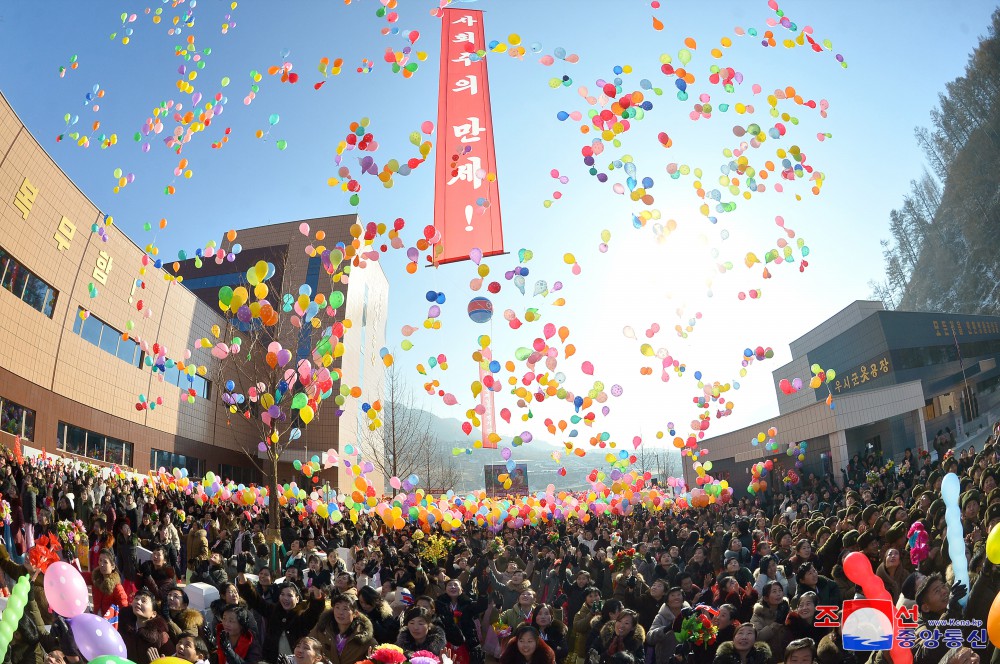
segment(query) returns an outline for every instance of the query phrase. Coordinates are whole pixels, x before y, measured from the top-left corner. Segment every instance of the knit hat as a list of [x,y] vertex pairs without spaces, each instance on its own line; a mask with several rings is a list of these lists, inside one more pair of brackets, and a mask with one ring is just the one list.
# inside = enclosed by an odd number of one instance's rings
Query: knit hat
[[842,540],[843,544],[845,548],[849,548],[857,546],[860,535],[857,530],[850,530],[845,533]]

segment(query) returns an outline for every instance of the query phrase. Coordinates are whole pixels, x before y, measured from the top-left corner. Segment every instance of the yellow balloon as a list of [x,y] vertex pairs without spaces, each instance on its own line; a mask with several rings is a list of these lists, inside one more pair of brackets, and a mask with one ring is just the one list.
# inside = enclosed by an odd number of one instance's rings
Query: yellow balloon
[[302,420],[304,424],[308,424],[314,419],[314,413],[313,408],[307,405],[302,407],[299,411],[299,415]]

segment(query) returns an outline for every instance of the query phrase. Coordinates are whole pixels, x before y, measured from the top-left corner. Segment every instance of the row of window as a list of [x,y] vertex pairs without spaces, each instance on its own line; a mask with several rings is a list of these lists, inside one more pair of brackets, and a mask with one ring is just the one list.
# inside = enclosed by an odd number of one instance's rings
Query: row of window
[[60,421],[57,434],[57,447],[60,451],[98,461],[118,464],[131,467],[133,463],[134,447],[132,443],[127,442],[65,423]]
[[34,441],[35,411],[13,402],[0,396],[0,430],[9,434],[19,436],[28,441]]
[[205,460],[175,453],[167,452],[162,450],[152,449],[150,457],[150,468],[155,469],[164,468],[167,472],[171,472],[173,468],[187,468],[189,478],[200,478],[204,476],[205,466]]
[[255,469],[246,467],[236,466],[228,464],[220,464],[220,468],[219,473],[222,478],[236,483],[245,485],[258,482],[258,474]]
[[923,347],[899,349],[892,351],[896,370],[904,370],[931,366],[958,361],[960,349],[962,358],[966,361],[979,357],[990,355],[1000,355],[1000,339],[988,339],[961,343],[957,349],[954,343]]
[[196,396],[206,399],[210,399],[210,392],[211,382],[200,375],[190,375],[185,372],[179,371],[175,365],[174,367],[166,368],[163,374],[163,378],[166,383],[177,386],[184,390],[194,389]]
[[116,329],[91,314],[84,318],[80,314],[85,311],[80,308],[74,322],[73,332],[92,344],[128,363],[136,367],[141,367],[143,353],[138,344]]
[[0,247],[0,284],[5,289],[46,316],[52,318],[57,298],[59,293]]
[[[78,314],[74,322],[73,332],[92,344],[128,363],[136,367],[143,367],[145,355],[137,343],[115,328],[91,314],[84,319]],[[163,376],[166,383],[177,386],[185,390],[194,389],[197,396],[206,399],[210,398],[210,381],[199,375],[190,376],[174,367],[165,370]],[[85,311],[81,308],[78,313]]]

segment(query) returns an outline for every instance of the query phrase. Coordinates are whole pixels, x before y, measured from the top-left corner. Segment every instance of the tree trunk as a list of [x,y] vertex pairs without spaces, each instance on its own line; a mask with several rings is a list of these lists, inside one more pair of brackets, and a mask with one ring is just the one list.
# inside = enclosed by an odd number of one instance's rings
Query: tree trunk
[[271,459],[271,472],[267,480],[269,497],[267,539],[271,555],[270,566],[273,572],[277,572],[279,567],[278,550],[282,543],[280,528],[280,506],[278,498],[278,457],[273,452],[269,455]]

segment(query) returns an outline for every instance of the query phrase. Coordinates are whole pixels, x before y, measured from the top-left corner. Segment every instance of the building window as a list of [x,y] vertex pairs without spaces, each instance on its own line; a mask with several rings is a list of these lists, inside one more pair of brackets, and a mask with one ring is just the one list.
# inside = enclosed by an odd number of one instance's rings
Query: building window
[[151,469],[165,468],[166,472],[171,472],[173,468],[187,468],[189,478],[200,478],[204,476],[205,460],[199,459],[184,455],[168,452],[161,450],[151,449],[150,464]]
[[12,435],[19,436],[28,441],[32,441],[34,437],[35,411],[20,405],[5,398],[0,397],[0,430]]
[[0,247],[0,285],[17,297],[48,317],[52,319],[58,292],[10,255],[4,249]]
[[257,473],[255,469],[227,464],[220,464],[219,469],[219,475],[223,478],[239,484],[249,484],[257,482]]
[[85,319],[78,314],[85,310],[80,308],[74,322],[73,332],[92,344],[128,363],[136,367],[141,367],[142,352],[138,344],[116,329],[92,315],[88,315]]
[[60,421],[57,433],[57,448],[61,451],[74,455],[84,457],[91,460],[117,464],[132,467],[134,446],[130,443],[72,425]]
[[210,399],[211,389],[211,382],[198,374],[191,375],[185,372],[179,371],[176,366],[165,367],[162,373],[164,382],[168,384],[176,386],[184,390],[194,389],[196,396],[206,399]]

